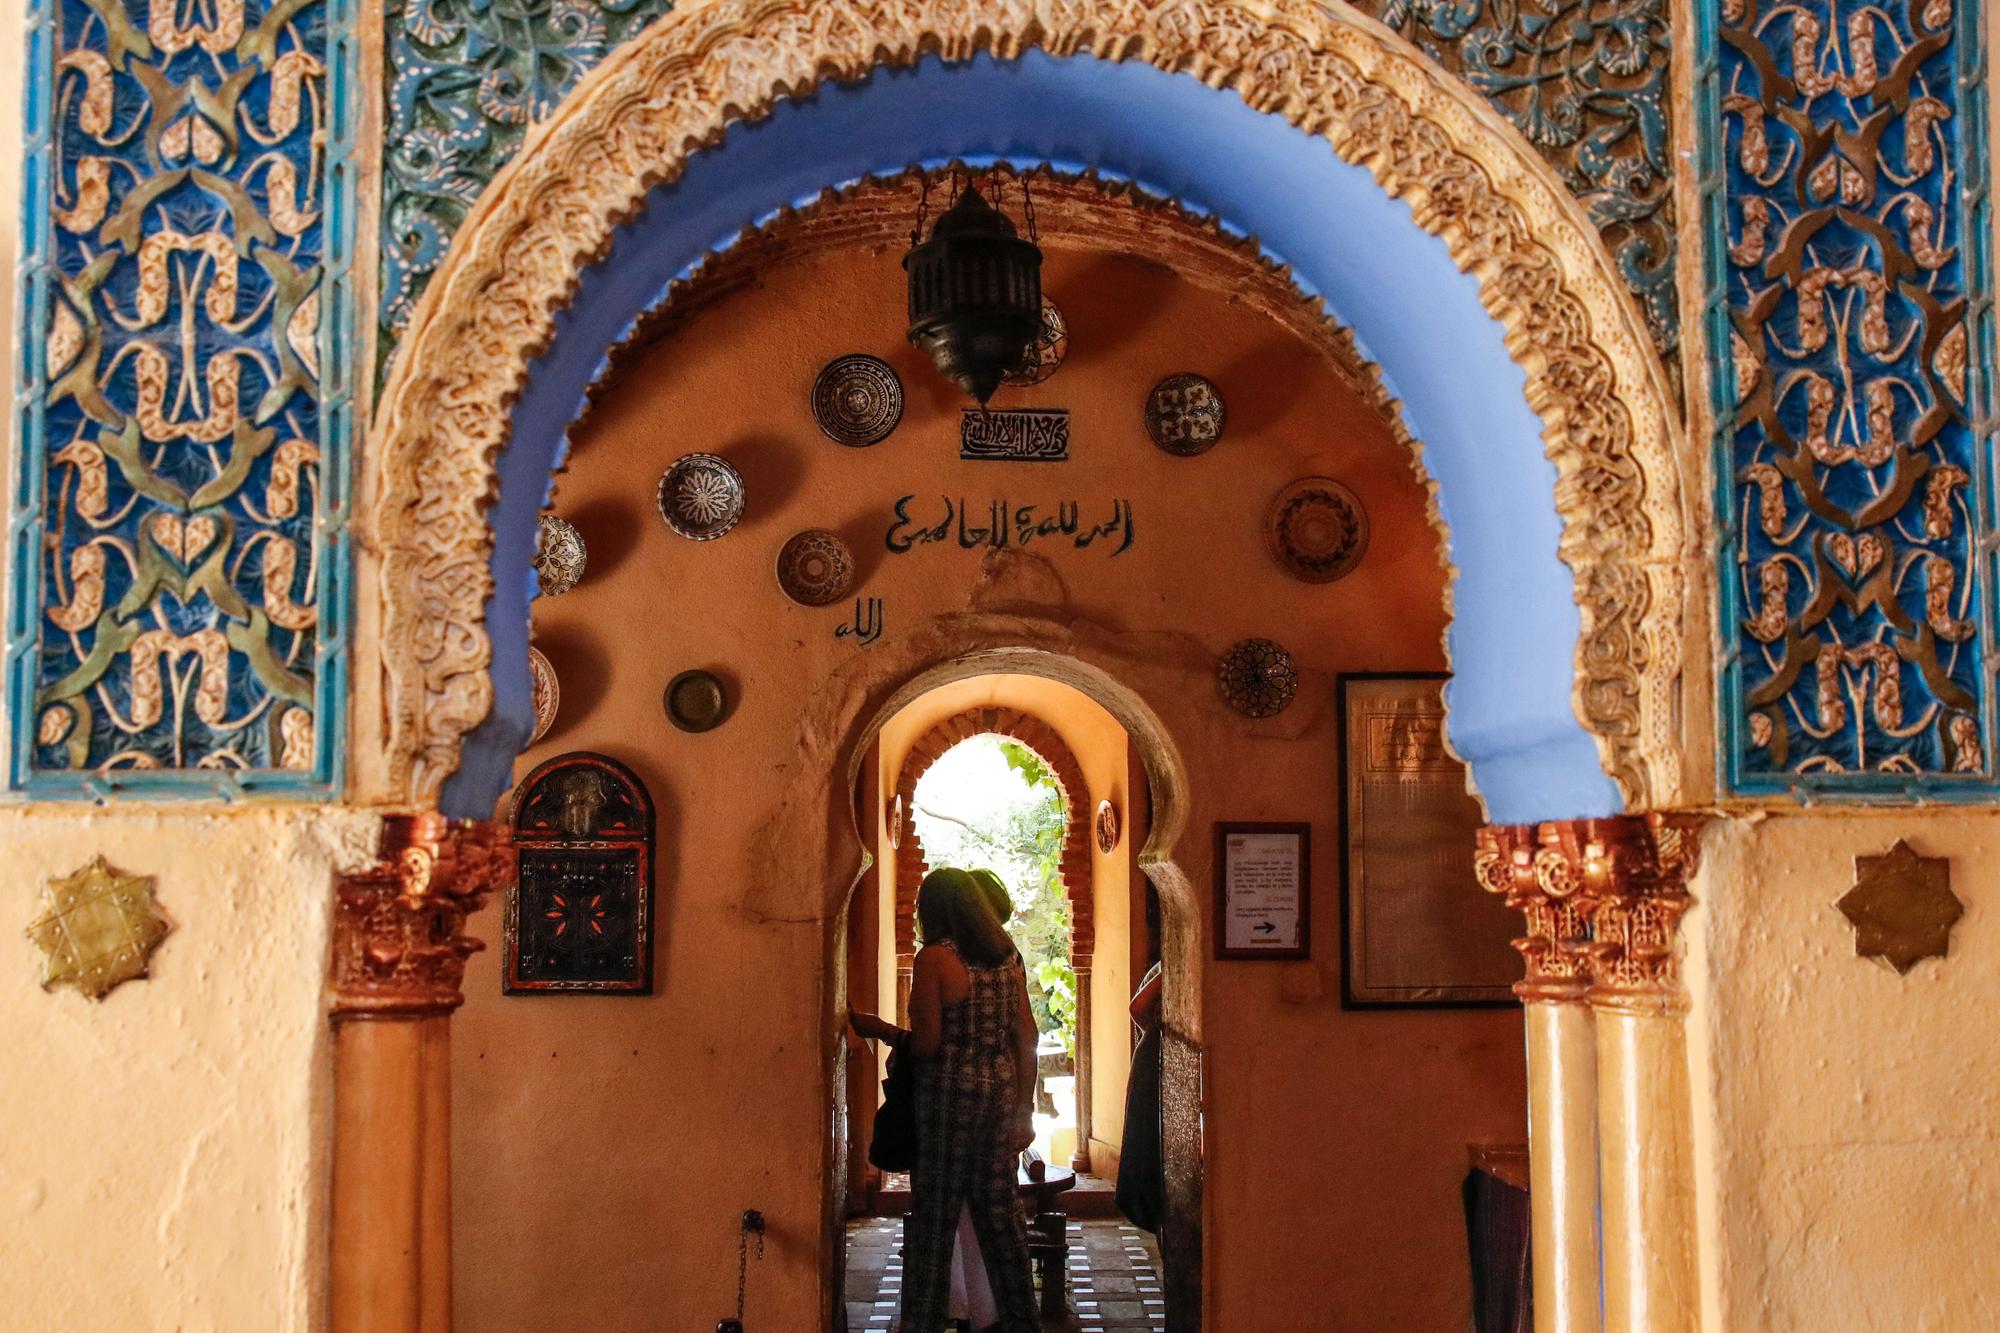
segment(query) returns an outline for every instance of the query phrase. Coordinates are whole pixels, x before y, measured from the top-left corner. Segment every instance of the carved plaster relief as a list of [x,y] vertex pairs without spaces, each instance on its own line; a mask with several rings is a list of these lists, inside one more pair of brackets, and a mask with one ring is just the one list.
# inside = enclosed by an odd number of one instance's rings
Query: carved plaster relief
[[1671,396],[1643,327],[1590,226],[1540,161],[1524,158],[1485,105],[1402,45],[1319,6],[1046,0],[1013,6],[1002,23],[950,4],[833,2],[798,8],[719,4],[669,15],[611,59],[549,118],[533,148],[504,172],[420,305],[383,402],[380,527],[391,778],[411,800],[431,801],[457,762],[460,739],[491,707],[490,646],[482,626],[490,537],[482,520],[511,401],[577,278],[655,181],[676,176],[690,144],[711,141],[734,113],[762,115],[778,95],[936,50],[958,59],[985,45],[1007,55],[1025,46],[1140,60],[1235,88],[1251,103],[1324,135],[1343,158],[1363,164],[1481,281],[1483,303],[1508,331],[1557,467],[1562,556],[1574,572],[1583,620],[1575,704],[1630,805],[1670,804],[1679,790],[1681,758],[1673,716],[1679,676],[1681,508]]

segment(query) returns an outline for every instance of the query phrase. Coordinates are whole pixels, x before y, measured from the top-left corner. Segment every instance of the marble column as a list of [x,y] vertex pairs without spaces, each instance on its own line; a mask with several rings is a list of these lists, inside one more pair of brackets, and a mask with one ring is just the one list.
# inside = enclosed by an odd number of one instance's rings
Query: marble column
[[515,856],[504,828],[423,813],[385,820],[377,862],[340,879],[336,894],[330,979],[334,1069],[334,1139],[330,1249],[330,1310],[333,1333],[451,1333],[450,1108],[449,1015],[460,1003],[465,960],[482,945],[464,934],[465,918],[514,877]]
[[1525,917],[1526,934],[1514,942],[1525,961],[1525,978],[1513,988],[1523,1002],[1528,1067],[1532,1275],[1537,1333],[1597,1333],[1600,1328],[1600,1264],[1597,1217],[1598,1193],[1597,1052],[1593,1015],[1587,1000],[1589,985],[1588,927],[1575,896],[1577,884],[1558,845],[1544,845],[1538,826],[1494,826],[1480,830],[1475,866],[1481,886],[1502,896]]
[[1589,1005],[1594,1016],[1597,1046],[1601,1208],[1604,1243],[1604,1320],[1607,1333],[1691,1333],[1699,1323],[1692,1174],[1692,1125],[1684,1016],[1688,1005],[1678,970],[1677,936],[1680,919],[1692,903],[1685,889],[1697,865],[1699,817],[1672,813],[1556,824],[1556,838],[1579,881],[1577,899],[1591,926]]

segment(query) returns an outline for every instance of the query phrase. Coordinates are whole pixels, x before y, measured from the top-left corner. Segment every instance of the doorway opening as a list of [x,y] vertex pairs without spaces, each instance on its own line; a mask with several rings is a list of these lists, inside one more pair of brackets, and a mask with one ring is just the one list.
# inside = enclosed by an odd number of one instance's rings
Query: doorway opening
[[917,839],[930,865],[985,869],[1002,881],[1011,908],[1003,923],[1020,953],[1039,1038],[1034,1152],[1044,1162],[1088,1163],[1087,1145],[1080,1142],[1078,1108],[1090,1092],[1079,1080],[1077,978],[1074,962],[1073,913],[1061,872],[1071,800],[1049,762],[1024,742],[998,733],[980,733],[956,744],[919,778],[904,835]]
[[[876,856],[848,909],[847,992],[850,1009],[907,1018],[910,977],[917,949],[916,895],[925,873],[942,866],[992,870],[1007,892],[1010,934],[1021,952],[1039,1032],[1036,1140],[1024,1168],[1067,1182],[1044,1223],[1068,1238],[1059,1278],[1069,1300],[1091,1301],[1098,1268],[1118,1287],[1144,1280],[1149,1316],[1165,1321],[1169,1299],[1198,1319],[1199,1193],[1183,1192],[1184,1219],[1163,1201],[1163,1214],[1184,1226],[1163,1246],[1119,1213],[1116,1196],[1127,1147],[1143,1135],[1140,1158],[1156,1162],[1172,1096],[1159,1077],[1138,1080],[1146,1106],[1126,1106],[1140,1032],[1131,1019],[1130,1000],[1149,963],[1162,957],[1158,900],[1139,861],[1153,827],[1146,755],[1101,701],[1071,684],[1041,675],[997,673],[955,679],[912,696],[882,722],[858,767],[857,811]],[[889,1313],[896,1293],[882,1281],[885,1243],[893,1257],[895,1222],[909,1207],[907,1178],[876,1171],[865,1159],[888,1053],[850,1046],[841,1122],[848,1126],[848,1230],[842,1294],[850,1320]],[[1191,972],[1166,981],[1175,988],[1198,985]],[[1198,1155],[1199,1130],[1181,1140]],[[1189,1281],[1176,1284],[1171,1274],[1183,1265]],[[1155,1195],[1168,1192],[1163,1172]]]

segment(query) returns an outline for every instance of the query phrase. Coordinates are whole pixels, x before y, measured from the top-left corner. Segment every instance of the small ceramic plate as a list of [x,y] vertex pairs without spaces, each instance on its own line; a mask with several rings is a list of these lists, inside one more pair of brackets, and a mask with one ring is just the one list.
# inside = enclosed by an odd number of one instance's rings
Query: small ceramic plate
[[817,376],[812,393],[812,409],[819,427],[832,440],[848,447],[866,447],[885,439],[900,423],[904,402],[901,380],[889,363],[867,354],[849,354],[830,361]]
[[1172,375],[1156,384],[1148,397],[1145,413],[1146,428],[1151,439],[1160,448],[1175,455],[1189,457],[1206,452],[1222,438],[1226,417],[1223,400],[1216,386],[1202,375],[1184,372]]
[[1305,477],[1288,484],[1274,499],[1265,521],[1265,542],[1273,558],[1297,580],[1314,583],[1329,583],[1345,576],[1357,566],[1368,546],[1369,524],[1365,509],[1354,493],[1340,482],[1324,477]]
[[691,540],[704,541],[721,537],[733,528],[744,513],[744,487],[741,477],[725,459],[709,453],[692,453],[678,457],[661,478],[656,501],[663,518],[676,533]]
[[1044,295],[1041,310],[1041,332],[1028,349],[1020,369],[1004,377],[1004,383],[1017,387],[1029,387],[1048,379],[1061,365],[1066,356],[1068,335],[1065,319],[1056,304]]
[[528,742],[531,746],[541,740],[549,731],[557,715],[560,699],[559,682],[551,664],[544,654],[531,646],[528,650],[531,678],[535,728]]
[[539,520],[537,549],[532,563],[537,572],[541,595],[551,597],[558,596],[573,588],[583,575],[587,561],[587,550],[579,531],[571,524],[556,515],[544,513]]
[[1120,823],[1117,808],[1107,799],[1100,802],[1096,811],[1094,824],[1097,846],[1101,852],[1108,855],[1116,849],[1120,834]]
[[776,570],[779,587],[793,602],[810,607],[824,606],[845,598],[852,587],[855,567],[852,553],[839,535],[829,530],[815,528],[801,531],[787,541],[778,556]]
[[713,728],[722,721],[727,705],[727,698],[721,682],[712,672],[697,669],[682,672],[671,680],[664,693],[664,708],[671,723],[682,731],[703,732]]

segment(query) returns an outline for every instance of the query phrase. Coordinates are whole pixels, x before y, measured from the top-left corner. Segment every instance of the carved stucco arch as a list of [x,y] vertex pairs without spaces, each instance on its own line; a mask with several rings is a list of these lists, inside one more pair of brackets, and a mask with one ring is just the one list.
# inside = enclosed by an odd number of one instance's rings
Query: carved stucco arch
[[1558,474],[1555,501],[1581,616],[1573,706],[1630,809],[1671,805],[1680,797],[1684,765],[1678,716],[1683,593],[1683,488],[1675,463],[1676,412],[1643,326],[1594,230],[1546,166],[1489,107],[1371,19],[1292,0],[1022,0],[980,7],[949,0],[722,0],[675,9],[597,69],[539,128],[476,206],[417,311],[384,395],[366,539],[381,556],[385,798],[430,807],[458,763],[462,739],[492,707],[491,646],[484,624],[497,458],[509,435],[509,409],[587,266],[608,249],[613,229],[735,120],[763,118],[781,99],[936,53],[951,61],[1043,51],[1146,63],[1236,91],[1251,106],[1325,139],[1341,159],[1363,166],[1479,283],[1482,305],[1503,327]]
[[965,741],[981,735],[997,735],[1018,741],[1047,763],[1057,782],[1065,805],[1066,826],[1058,873],[1071,909],[1071,958],[1076,971],[1087,972],[1094,952],[1093,808],[1089,787],[1070,747],[1052,726],[1029,712],[1004,705],[970,709],[940,721],[915,742],[899,769],[895,791],[903,809],[903,830],[895,855],[895,908],[897,965],[903,994],[915,955],[914,920],[917,888],[929,866],[912,820],[918,783],[939,759]]

